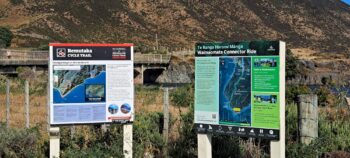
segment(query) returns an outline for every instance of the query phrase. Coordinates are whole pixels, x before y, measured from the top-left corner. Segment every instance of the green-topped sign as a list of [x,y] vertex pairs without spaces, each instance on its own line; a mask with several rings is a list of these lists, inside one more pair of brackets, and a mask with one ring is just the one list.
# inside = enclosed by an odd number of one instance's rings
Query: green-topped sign
[[279,131],[281,123],[281,106],[284,106],[285,58],[285,43],[278,41],[253,41],[251,42],[232,42],[196,43],[195,75],[195,123],[199,133],[214,133],[253,137],[257,137],[269,139],[279,139]]

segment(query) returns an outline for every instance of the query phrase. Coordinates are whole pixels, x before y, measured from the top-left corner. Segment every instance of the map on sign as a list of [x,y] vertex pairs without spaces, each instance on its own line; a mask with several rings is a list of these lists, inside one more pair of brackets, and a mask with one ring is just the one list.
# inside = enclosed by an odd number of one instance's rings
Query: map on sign
[[55,103],[68,103],[91,102],[101,102],[105,101],[105,82],[106,78],[105,69],[105,65],[81,65],[76,68],[60,66],[58,69],[54,67],[53,76],[54,76],[53,101]]
[[220,96],[219,101],[219,119],[220,123],[224,124],[245,125],[250,125],[251,121],[251,59],[247,57],[220,57],[219,74],[219,78],[220,82],[219,89]]

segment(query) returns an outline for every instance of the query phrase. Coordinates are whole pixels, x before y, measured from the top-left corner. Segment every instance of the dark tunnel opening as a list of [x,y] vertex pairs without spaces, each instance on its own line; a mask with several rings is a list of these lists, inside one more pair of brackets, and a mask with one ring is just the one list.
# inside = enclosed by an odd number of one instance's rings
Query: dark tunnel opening
[[146,84],[151,84],[156,83],[157,78],[163,73],[164,69],[146,69],[144,72],[144,76],[143,83]]

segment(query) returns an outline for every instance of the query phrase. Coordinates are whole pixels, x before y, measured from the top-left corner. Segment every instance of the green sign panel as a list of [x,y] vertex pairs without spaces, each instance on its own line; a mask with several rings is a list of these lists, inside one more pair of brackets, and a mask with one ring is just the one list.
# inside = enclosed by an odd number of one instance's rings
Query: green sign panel
[[243,42],[201,43],[196,44],[195,75],[195,122],[198,132],[203,133],[214,133],[253,137],[259,137],[269,139],[279,139],[280,118],[281,104],[284,99],[284,85],[280,85],[284,82],[285,43],[278,41],[254,41],[252,42]]

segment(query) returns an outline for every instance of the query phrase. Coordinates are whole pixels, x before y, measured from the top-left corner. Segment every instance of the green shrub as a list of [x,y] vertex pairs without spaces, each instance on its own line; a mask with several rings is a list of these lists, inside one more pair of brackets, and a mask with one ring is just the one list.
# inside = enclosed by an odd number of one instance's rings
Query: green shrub
[[[350,152],[350,122],[347,120],[350,118],[343,118],[344,116],[340,115],[336,108],[331,108],[331,110],[336,110],[333,114],[329,111],[321,109],[319,111],[319,118],[318,123],[319,127],[318,132],[318,138],[313,141],[308,145],[304,145],[299,142],[297,133],[298,127],[297,111],[297,107],[294,103],[294,105],[288,105],[286,109],[286,155],[291,158],[298,157],[313,158],[319,156],[323,153],[341,150],[342,151]],[[334,116],[328,116],[330,115],[336,115]]]
[[196,156],[197,146],[197,135],[194,126],[193,121],[194,123],[194,108],[193,104],[190,104],[188,113],[185,114],[180,116],[181,122],[179,127],[179,137],[176,141],[171,143],[169,146],[170,147],[169,152],[170,156],[175,157],[187,158],[194,157],[198,157]]
[[11,4],[16,5],[18,5],[23,3],[23,0],[10,0]]
[[295,77],[296,75],[300,73],[300,69],[299,71],[297,64],[298,66],[298,60],[299,60],[296,56],[295,57],[292,53],[290,49],[287,49],[286,56],[286,77],[287,79],[291,79]]
[[41,44],[43,45],[39,45],[38,48],[34,49],[37,50],[44,51],[48,51],[49,49],[49,45],[47,44]]
[[13,38],[13,34],[8,28],[4,27],[0,27],[0,48],[7,47],[9,47],[11,44],[11,42]]
[[194,91],[193,84],[188,84],[188,85],[181,87],[176,88],[170,95],[171,101],[175,106],[182,107],[186,107],[194,104]]
[[5,128],[5,126],[1,125],[0,126],[0,157],[44,157],[45,153],[45,150],[47,150],[47,148],[44,144],[43,140],[40,140],[41,136],[37,127],[32,128],[28,129],[19,129]]
[[[66,127],[61,128],[60,132],[61,136],[61,156],[64,157],[123,157],[123,130],[122,125],[116,124],[112,124],[107,132],[102,132],[99,126],[78,126],[73,137],[70,132],[70,128]],[[133,145],[133,151],[134,157],[144,157],[145,152],[146,153],[157,156],[161,155],[164,144],[163,138],[161,133],[162,127],[162,120],[163,116],[162,113],[155,112],[151,113],[139,113],[133,125],[133,136],[134,140]]]
[[335,100],[336,99],[334,95],[333,95],[328,87],[324,86],[320,87],[316,92],[316,93],[318,97],[318,105],[321,106],[325,106],[327,105],[334,106]]
[[308,94],[312,93],[311,89],[308,87],[304,85],[298,86],[300,85],[287,85],[286,88],[286,100],[287,104],[292,104],[297,102],[298,100],[298,95],[304,94]]

